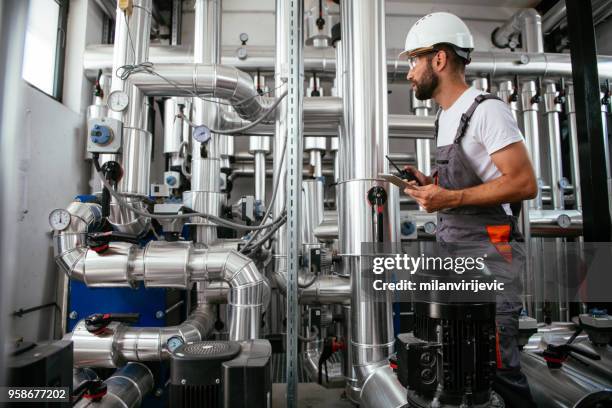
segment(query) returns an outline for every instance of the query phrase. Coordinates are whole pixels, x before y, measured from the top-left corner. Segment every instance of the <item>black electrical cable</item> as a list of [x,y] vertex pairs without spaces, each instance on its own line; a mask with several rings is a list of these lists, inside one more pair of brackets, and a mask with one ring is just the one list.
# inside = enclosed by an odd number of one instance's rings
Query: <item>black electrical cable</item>
[[95,152],[92,156],[95,168],[99,177],[103,184],[122,207],[126,208],[138,215],[149,218],[156,219],[176,219],[196,217],[200,217],[206,219],[215,223],[215,224],[242,231],[250,231],[269,228],[277,225],[284,221],[285,215],[284,211],[278,218],[267,224],[255,226],[249,226],[232,222],[214,215],[198,212],[191,212],[186,214],[166,215],[152,214],[147,211],[138,209],[128,204],[119,193],[112,188],[101,172],[99,161],[99,155]]

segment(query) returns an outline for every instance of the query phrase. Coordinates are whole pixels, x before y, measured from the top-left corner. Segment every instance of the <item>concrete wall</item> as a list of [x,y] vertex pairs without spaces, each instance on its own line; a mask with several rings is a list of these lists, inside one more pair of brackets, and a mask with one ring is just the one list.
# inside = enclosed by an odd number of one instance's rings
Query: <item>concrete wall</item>
[[[14,199],[18,201],[19,213],[18,250],[15,255],[17,260],[17,278],[14,283],[13,311],[56,301],[56,291],[58,272],[54,262],[48,213],[55,208],[65,208],[76,194],[88,193],[89,165],[83,160],[85,148],[85,109],[91,98],[91,85],[85,78],[82,71],[82,53],[86,44],[101,42],[101,13],[91,0],[72,0],[70,4],[65,72],[64,101],[60,103],[23,81],[24,101],[19,110],[20,131],[18,136],[20,149],[18,178],[19,194]],[[12,336],[32,340],[48,339],[52,336],[53,324],[60,316],[52,307],[18,317],[12,317]]]

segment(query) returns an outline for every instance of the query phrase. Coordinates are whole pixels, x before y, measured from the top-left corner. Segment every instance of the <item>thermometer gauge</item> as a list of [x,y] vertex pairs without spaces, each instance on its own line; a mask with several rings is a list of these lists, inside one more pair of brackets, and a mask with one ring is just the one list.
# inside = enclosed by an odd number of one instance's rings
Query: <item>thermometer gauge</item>
[[129,96],[124,91],[120,90],[115,90],[109,94],[107,103],[109,108],[113,111],[117,112],[121,112],[125,110],[129,103]]
[[65,229],[70,225],[71,217],[70,213],[63,209],[55,209],[50,213],[49,218],[49,224],[54,230],[61,231]]
[[206,143],[210,140],[211,136],[211,133],[208,127],[201,125],[202,126],[197,126],[193,128],[192,136],[197,142],[202,143]]

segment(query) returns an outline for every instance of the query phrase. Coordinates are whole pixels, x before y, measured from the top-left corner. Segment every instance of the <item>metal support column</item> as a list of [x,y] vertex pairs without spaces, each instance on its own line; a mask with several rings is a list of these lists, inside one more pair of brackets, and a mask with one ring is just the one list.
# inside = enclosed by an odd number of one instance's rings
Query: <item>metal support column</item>
[[582,192],[583,220],[584,237],[586,242],[603,242],[610,241],[611,235],[611,224],[608,200],[608,189],[606,177],[605,148],[602,136],[603,129],[600,110],[599,83],[595,37],[592,14],[591,0],[566,0],[568,28],[570,44],[576,115],[578,125],[577,132],[579,148],[580,175]]
[[301,213],[302,176],[303,158],[302,138],[303,128],[302,108],[304,91],[303,86],[304,77],[303,68],[303,0],[287,0],[289,13],[288,64],[287,127],[288,131],[287,150],[287,192],[286,199],[287,221],[287,233],[286,238],[288,247],[287,260],[287,289],[286,293],[287,309],[287,383],[286,396],[288,408],[297,407],[298,363],[298,341],[299,321],[298,280],[301,239],[300,235]]

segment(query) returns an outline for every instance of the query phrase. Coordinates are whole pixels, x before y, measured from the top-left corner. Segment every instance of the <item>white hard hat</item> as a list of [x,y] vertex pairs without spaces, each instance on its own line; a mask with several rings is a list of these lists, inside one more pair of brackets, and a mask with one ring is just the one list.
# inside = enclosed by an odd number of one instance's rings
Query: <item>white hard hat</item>
[[458,17],[450,13],[444,12],[436,12],[427,15],[418,20],[411,28],[406,37],[404,51],[399,55],[409,57],[421,50],[431,49],[435,44],[445,43],[453,45],[459,51],[458,54],[462,57],[469,60],[469,51],[474,50],[474,40],[466,24]]

